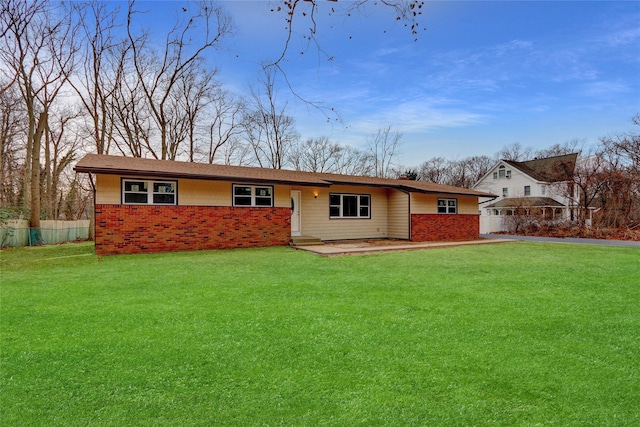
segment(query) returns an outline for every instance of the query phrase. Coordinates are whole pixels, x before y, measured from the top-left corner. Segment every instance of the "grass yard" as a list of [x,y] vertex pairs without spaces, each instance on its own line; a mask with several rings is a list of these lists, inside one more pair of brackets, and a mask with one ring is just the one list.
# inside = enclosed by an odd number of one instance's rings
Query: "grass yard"
[[531,243],[498,244],[335,258],[323,258],[287,248],[229,250],[96,258],[89,243],[1,251],[1,321],[0,424],[8,426],[144,425],[153,426],[222,425],[395,426],[431,425],[578,426],[640,426],[640,249]]

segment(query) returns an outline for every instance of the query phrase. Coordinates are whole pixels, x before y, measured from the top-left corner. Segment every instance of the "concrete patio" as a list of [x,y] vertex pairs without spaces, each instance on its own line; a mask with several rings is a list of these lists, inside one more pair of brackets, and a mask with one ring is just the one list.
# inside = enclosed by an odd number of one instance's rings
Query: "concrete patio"
[[469,241],[439,242],[413,242],[401,240],[365,240],[343,241],[329,241],[322,244],[304,245],[293,245],[292,248],[302,250],[326,257],[350,255],[357,255],[390,252],[448,247],[474,245],[490,244],[510,242],[514,240],[497,238],[490,239],[481,239]]

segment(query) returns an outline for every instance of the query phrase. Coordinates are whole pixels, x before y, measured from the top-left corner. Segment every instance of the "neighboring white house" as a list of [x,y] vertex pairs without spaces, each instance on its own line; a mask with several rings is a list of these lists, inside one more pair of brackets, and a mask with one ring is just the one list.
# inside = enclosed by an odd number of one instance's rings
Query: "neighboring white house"
[[577,198],[572,180],[577,158],[577,153],[567,155],[536,159],[523,162],[501,160],[484,176],[472,187],[477,190],[496,194],[499,198],[480,201],[480,233],[487,233],[499,231],[508,231],[514,222],[508,220],[510,216],[517,215],[543,220],[564,220],[571,219],[575,213],[575,202]]

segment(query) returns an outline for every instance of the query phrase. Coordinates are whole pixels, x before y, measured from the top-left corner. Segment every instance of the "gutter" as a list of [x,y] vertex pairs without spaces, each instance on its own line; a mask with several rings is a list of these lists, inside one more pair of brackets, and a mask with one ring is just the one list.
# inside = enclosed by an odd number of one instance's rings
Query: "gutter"
[[213,181],[229,181],[247,183],[262,183],[319,187],[329,187],[333,184],[325,181],[314,182],[294,181],[274,179],[240,177],[226,176],[216,176],[205,174],[189,174],[174,172],[160,172],[122,169],[102,168],[75,166],[74,171],[78,173],[99,174],[138,177],[150,177],[180,179],[197,179]]

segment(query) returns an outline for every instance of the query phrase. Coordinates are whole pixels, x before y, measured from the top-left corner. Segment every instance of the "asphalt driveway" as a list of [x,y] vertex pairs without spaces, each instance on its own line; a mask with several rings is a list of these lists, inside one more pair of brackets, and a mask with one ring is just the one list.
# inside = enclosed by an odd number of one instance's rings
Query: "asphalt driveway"
[[609,246],[617,246],[636,247],[640,248],[640,241],[609,240],[599,239],[575,238],[560,238],[550,237],[528,236],[497,234],[481,234],[479,237],[489,239],[505,239],[538,242],[570,243],[575,244],[589,244]]

